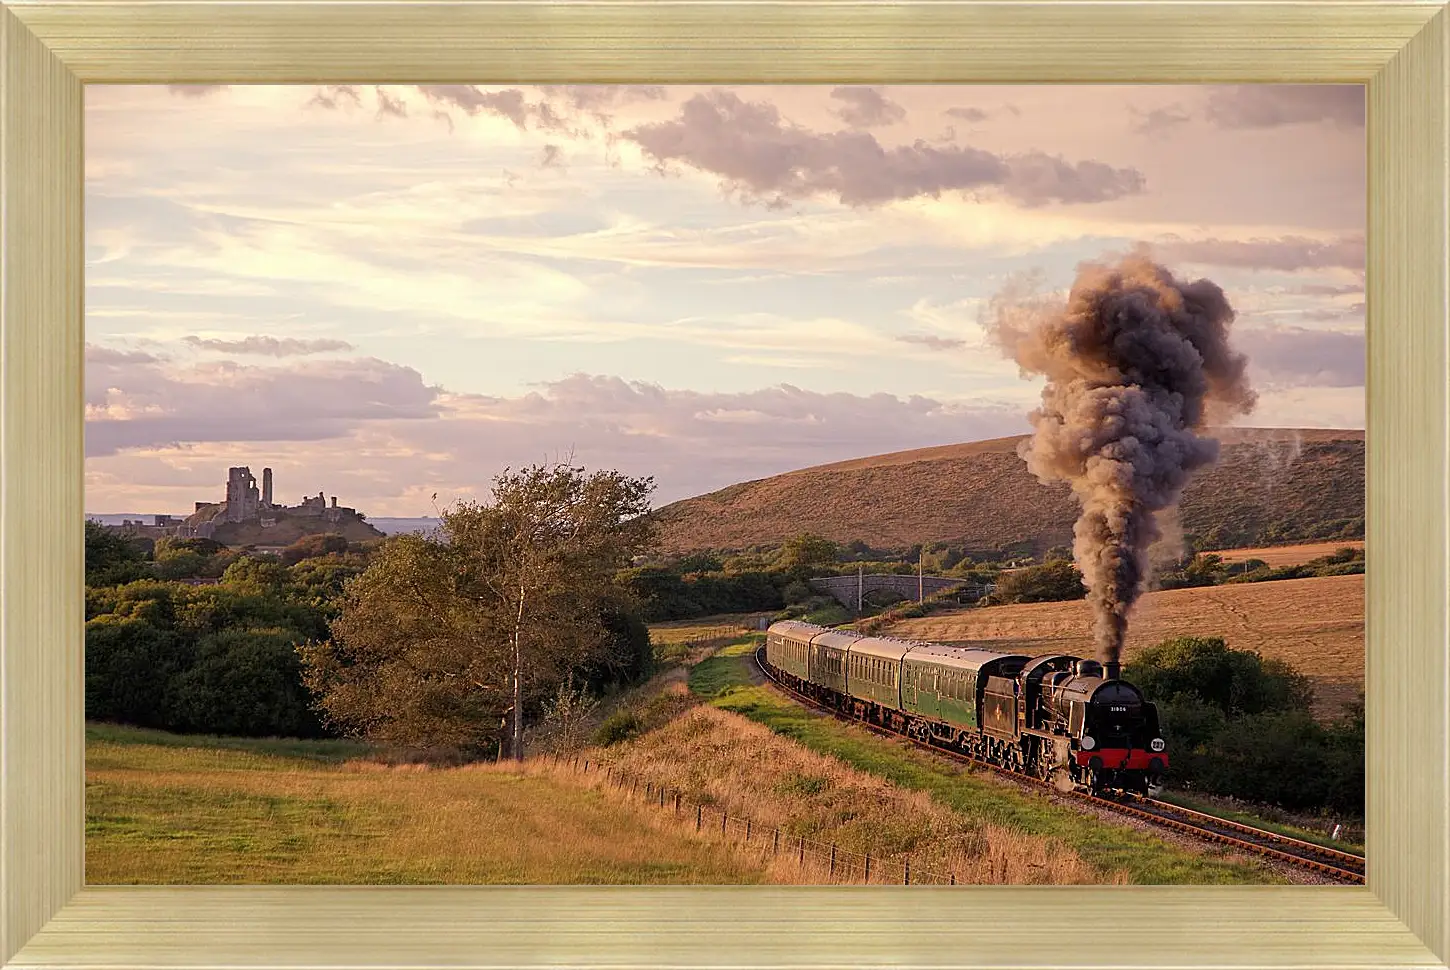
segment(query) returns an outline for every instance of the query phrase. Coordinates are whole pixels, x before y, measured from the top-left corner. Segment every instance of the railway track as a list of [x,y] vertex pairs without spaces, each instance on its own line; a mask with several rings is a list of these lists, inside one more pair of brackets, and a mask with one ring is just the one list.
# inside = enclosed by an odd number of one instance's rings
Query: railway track
[[752,655],[756,666],[773,685],[805,705],[881,735],[905,741],[955,760],[987,768],[1016,780],[1049,789],[1106,810],[1247,852],[1290,864],[1351,884],[1363,884],[1365,880],[1365,862],[1363,857],[1150,798],[1128,796],[1123,799],[1105,797],[1075,790],[1063,792],[1038,777],[1013,770],[855,717],[845,712],[828,707],[786,685],[765,661],[763,645]]

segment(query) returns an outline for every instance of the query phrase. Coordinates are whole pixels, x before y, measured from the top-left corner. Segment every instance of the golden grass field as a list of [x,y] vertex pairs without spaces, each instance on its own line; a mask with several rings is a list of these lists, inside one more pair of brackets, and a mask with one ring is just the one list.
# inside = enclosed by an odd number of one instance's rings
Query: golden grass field
[[[1282,659],[1312,678],[1316,694],[1316,714],[1332,718],[1364,687],[1364,575],[1349,575],[1161,591],[1145,594],[1131,618],[1125,656],[1129,661],[1137,651],[1173,636],[1222,636],[1231,648],[1255,650],[1265,657]],[[959,610],[899,621],[883,631],[894,635],[943,642],[968,641],[994,649],[1038,653],[1053,650],[1093,656],[1089,603],[1080,600]]]
[[[1127,881],[1124,872],[1101,873],[1062,844],[968,817],[933,800],[928,794],[905,789],[835,758],[819,754],[737,714],[701,704],[662,727],[605,753],[615,768],[639,779],[686,792],[690,799],[736,816],[749,816],[760,832],[779,830],[822,843],[837,843],[843,851],[870,854],[885,868],[897,868],[909,856],[915,869],[954,874],[958,883],[995,884],[1074,884]],[[777,861],[765,860],[777,882],[823,882],[822,873],[802,872],[794,854]],[[571,769],[540,764],[534,770],[605,789],[602,775],[579,776]],[[684,828],[693,829],[693,814],[684,818]]]
[[1219,556],[1227,563],[1257,559],[1274,568],[1304,564],[1312,560],[1331,555],[1343,548],[1363,549],[1364,540],[1340,540],[1336,541],[1281,546],[1217,550],[1207,553]]
[[323,883],[328,884],[603,884],[758,883],[773,881],[758,861],[682,832],[660,830],[649,807],[625,804],[584,787],[493,765],[430,769],[352,761],[335,763],[235,750],[138,744],[122,728],[95,729],[126,743],[88,738],[86,757],[86,877],[89,884]]

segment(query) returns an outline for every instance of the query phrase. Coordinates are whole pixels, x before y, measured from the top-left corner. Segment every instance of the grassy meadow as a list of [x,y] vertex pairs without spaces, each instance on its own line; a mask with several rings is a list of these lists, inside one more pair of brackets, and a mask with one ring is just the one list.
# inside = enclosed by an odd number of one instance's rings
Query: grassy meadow
[[388,766],[356,759],[359,750],[339,742],[280,742],[181,737],[94,724],[87,729],[86,878],[89,884],[311,883],[316,884],[619,884],[756,883],[768,880],[760,864],[722,847],[654,827],[648,809],[611,800],[586,788],[490,765],[425,770],[418,766]]

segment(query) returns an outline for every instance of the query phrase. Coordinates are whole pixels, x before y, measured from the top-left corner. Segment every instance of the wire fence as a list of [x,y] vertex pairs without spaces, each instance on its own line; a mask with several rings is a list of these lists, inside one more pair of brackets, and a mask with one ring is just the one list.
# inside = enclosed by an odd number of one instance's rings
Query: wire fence
[[576,756],[545,756],[554,765],[598,778],[601,784],[631,800],[651,806],[680,827],[729,844],[780,865],[791,866],[821,882],[846,884],[915,885],[956,885],[956,873],[935,871],[913,864],[910,858],[889,858],[843,849],[834,843],[823,842],[761,824],[746,815],[734,814],[723,808],[691,799],[687,793],[627,773],[615,765]]

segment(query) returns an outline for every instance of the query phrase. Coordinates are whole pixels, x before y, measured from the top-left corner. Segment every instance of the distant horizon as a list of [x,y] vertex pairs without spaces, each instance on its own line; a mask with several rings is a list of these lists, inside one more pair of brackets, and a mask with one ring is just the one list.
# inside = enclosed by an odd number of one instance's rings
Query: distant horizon
[[[767,478],[790,473],[896,454],[924,451],[1026,437],[1024,433],[929,445],[897,451],[880,452],[869,455],[859,455],[835,461],[793,468],[762,477]],[[1364,434],[1364,428],[1277,427],[1269,426],[1228,426],[1219,430],[1248,434],[1280,432],[1334,434]],[[105,513],[85,512],[86,518],[131,519],[147,519],[157,515],[168,515],[183,520],[194,512],[177,513],[157,512],[109,512]],[[439,516],[375,516],[360,507],[358,511],[372,524],[400,522],[439,522]],[[656,508],[708,494],[730,486],[760,479],[741,479],[701,492],[654,506]]]

